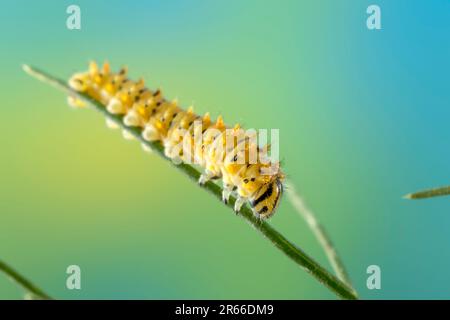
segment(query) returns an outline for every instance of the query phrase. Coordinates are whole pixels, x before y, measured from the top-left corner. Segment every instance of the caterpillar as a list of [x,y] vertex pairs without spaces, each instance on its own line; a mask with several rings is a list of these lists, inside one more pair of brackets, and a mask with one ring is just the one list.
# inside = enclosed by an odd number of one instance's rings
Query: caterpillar
[[[110,65],[106,62],[100,67],[95,62],[91,62],[87,71],[74,74],[68,81],[69,86],[77,92],[81,92],[104,105],[109,113],[122,115],[125,126],[142,128],[142,137],[148,141],[160,141],[164,147],[164,155],[176,162],[195,163],[204,169],[198,181],[201,186],[210,180],[222,179],[223,187],[222,200],[227,204],[232,193],[237,194],[234,210],[237,214],[247,201],[254,215],[261,219],[268,218],[274,214],[280,202],[283,192],[283,183],[284,177],[278,161],[273,161],[267,156],[271,146],[258,147],[255,132],[242,134],[243,130],[238,124],[233,127],[226,126],[221,115],[213,122],[208,112],[203,116],[196,115],[191,106],[186,110],[181,108],[176,100],[170,101],[164,98],[160,89],[152,90],[145,87],[143,80],[133,81],[126,76],[128,71],[125,66],[115,73],[110,70]],[[85,107],[84,102],[69,95],[69,104],[75,107]]]

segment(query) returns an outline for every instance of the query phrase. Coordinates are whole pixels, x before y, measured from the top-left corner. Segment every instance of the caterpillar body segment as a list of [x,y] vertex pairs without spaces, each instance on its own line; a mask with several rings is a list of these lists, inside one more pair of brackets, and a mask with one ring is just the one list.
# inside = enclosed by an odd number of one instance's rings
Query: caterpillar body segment
[[[176,100],[170,101],[164,98],[161,90],[151,90],[146,88],[143,80],[133,81],[127,77],[127,69],[123,68],[117,73],[111,72],[109,64],[105,62],[101,68],[95,63],[91,61],[88,71],[74,74],[69,80],[70,87],[77,91],[82,92],[105,105],[108,112],[123,115],[123,121],[126,126],[142,128],[142,137],[148,141],[161,141],[166,156],[175,161],[198,164],[204,171],[198,182],[203,184],[212,179],[222,178],[223,188],[222,200],[227,203],[231,194],[236,191],[237,197],[234,208],[237,213],[247,200],[255,215],[260,218],[268,218],[274,213],[280,201],[283,190],[283,182],[284,176],[280,169],[279,164],[271,162],[268,156],[268,145],[260,149],[256,140],[256,132],[248,134],[238,125],[231,127],[226,126],[220,115],[214,122],[208,113],[202,116],[195,114],[191,106],[186,110],[181,108]],[[86,104],[70,96],[68,100],[73,107],[82,107]],[[108,126],[115,127],[118,126],[107,121]]]

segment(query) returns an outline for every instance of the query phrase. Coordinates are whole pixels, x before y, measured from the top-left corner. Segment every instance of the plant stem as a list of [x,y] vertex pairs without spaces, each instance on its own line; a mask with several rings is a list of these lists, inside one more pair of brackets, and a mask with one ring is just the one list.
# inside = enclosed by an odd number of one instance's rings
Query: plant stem
[[330,238],[322,224],[318,220],[314,214],[306,205],[302,197],[297,193],[295,188],[292,183],[287,183],[286,191],[292,204],[296,209],[297,211],[307,223],[309,227],[322,247],[332,267],[339,279],[346,283],[348,286],[352,287],[351,281],[342,261],[339,256]]
[[[353,289],[330,273],[300,249],[288,240],[265,221],[262,221],[254,216],[251,210],[245,204],[240,211],[240,215],[257,230],[260,232],[279,249],[296,263],[304,269],[339,297],[345,299],[358,299]],[[124,124],[122,120],[123,116],[110,114],[103,105],[84,94],[72,90],[65,82],[37,69],[24,65],[23,68],[28,74],[42,81],[50,84],[64,91],[68,94],[85,101],[108,118],[130,133],[142,143],[150,147],[161,156],[166,159],[163,146],[159,141],[153,142],[149,142],[142,138],[141,129],[136,127],[129,127]],[[173,165],[197,183],[201,173],[195,168],[188,164]],[[222,202],[222,188],[213,182],[207,182],[203,188],[207,190]],[[233,209],[236,198],[231,196],[227,206]]]
[[4,273],[28,292],[32,295],[33,298],[42,299],[46,300],[51,299],[49,295],[48,295],[24,277],[17,272],[11,267],[5,263],[0,260],[0,271],[4,272]]
[[421,191],[405,195],[404,198],[409,199],[424,199],[434,197],[450,195],[450,186],[444,186],[446,187],[442,187],[431,189]]

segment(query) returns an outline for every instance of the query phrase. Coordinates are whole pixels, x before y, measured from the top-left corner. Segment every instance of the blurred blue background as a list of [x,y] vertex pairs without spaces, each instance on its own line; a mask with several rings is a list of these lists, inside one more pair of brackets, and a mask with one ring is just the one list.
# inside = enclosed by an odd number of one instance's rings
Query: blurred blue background
[[[0,16],[2,112],[0,142],[0,257],[54,296],[67,299],[89,298],[196,299],[332,299],[332,294],[273,247],[242,220],[158,157],[143,153],[137,143],[124,141],[119,133],[106,130],[100,115],[90,110],[69,110],[62,93],[29,77],[20,70],[21,63],[29,63],[63,78],[86,68],[89,59],[109,60],[115,68],[128,64],[132,77],[144,77],[149,87],[161,86],[167,96],[186,106],[194,101],[198,113],[223,114],[225,121],[255,128],[279,128],[284,170],[329,231],[362,298],[369,299],[450,298],[450,250],[450,198],[419,201],[403,200],[402,195],[416,190],[450,183],[450,92],[449,88],[450,60],[450,2],[444,0],[420,1],[332,1],[138,1],[67,1],[3,1]],[[285,198],[270,223],[329,269],[326,258],[311,233]],[[82,268],[82,291],[65,289],[66,267],[74,263]],[[81,7],[82,30],[66,29],[66,7],[72,3]],[[368,290],[366,268],[373,263],[382,269],[382,290]],[[368,30],[366,8],[372,3],[381,7],[382,30]],[[20,299],[22,291],[0,275],[0,299]]]

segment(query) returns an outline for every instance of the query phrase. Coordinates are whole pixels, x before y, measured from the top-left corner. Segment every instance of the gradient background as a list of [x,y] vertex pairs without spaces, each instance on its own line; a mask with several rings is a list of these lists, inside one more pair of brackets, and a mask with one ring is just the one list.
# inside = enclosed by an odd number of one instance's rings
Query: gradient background
[[[127,63],[133,77],[143,76],[150,87],[161,86],[168,97],[178,97],[183,106],[194,101],[198,113],[223,114],[227,123],[240,122],[251,128],[280,128],[281,152],[286,172],[329,231],[362,298],[450,298],[450,198],[412,202],[401,198],[405,193],[450,183],[450,81],[450,2],[446,0],[420,1],[222,1],[154,1],[133,3],[126,1],[2,1],[0,13],[1,66],[0,257],[55,297],[69,299],[92,298],[289,299],[335,298],[331,293],[282,254],[243,221],[157,156],[145,154],[137,143],[124,141],[118,132],[106,130],[102,117],[91,110],[69,110],[62,93],[29,77],[19,69],[22,62],[30,63],[63,78],[87,67],[88,59],[109,60],[115,68]],[[269,222],[329,269],[326,258],[308,228],[285,198],[279,211]],[[382,31],[371,31],[366,28],[366,6],[376,2],[382,9]],[[82,266],[82,291],[65,289],[66,268],[70,263]],[[82,10],[82,31],[66,30],[66,6],[76,2]],[[374,263],[382,268],[382,289],[371,291],[366,288],[366,267]],[[21,298],[22,291],[0,274],[0,299]]]

